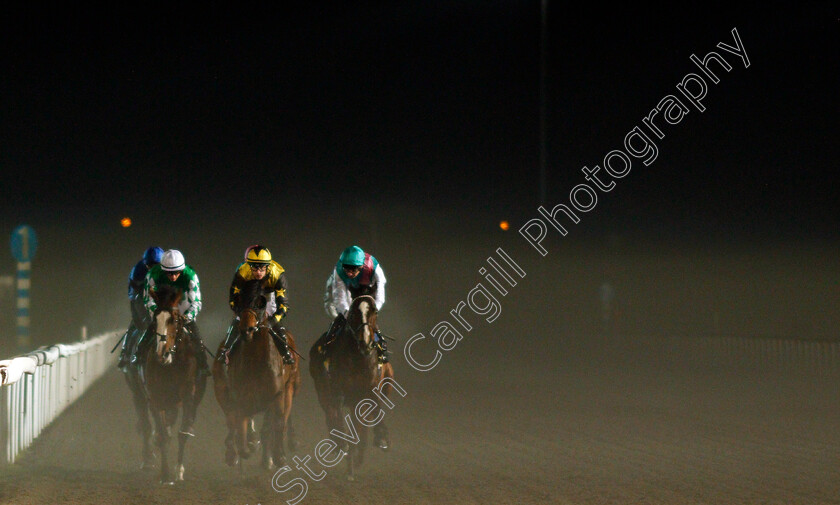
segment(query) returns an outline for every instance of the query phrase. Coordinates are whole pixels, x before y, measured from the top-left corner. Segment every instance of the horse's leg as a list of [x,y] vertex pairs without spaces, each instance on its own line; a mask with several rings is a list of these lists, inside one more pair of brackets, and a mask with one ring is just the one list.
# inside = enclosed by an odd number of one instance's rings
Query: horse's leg
[[188,440],[193,437],[190,435],[183,432],[179,433],[178,439],[179,443],[178,458],[178,463],[176,469],[176,474],[175,479],[179,481],[183,481],[185,472],[184,461],[185,448]]
[[359,451],[358,444],[350,444],[346,442],[344,443],[346,455],[345,458],[347,462],[347,467],[346,480],[351,481],[355,481],[355,461],[357,457],[357,451]]
[[[347,432],[348,428],[342,416],[344,410],[344,397],[340,396],[335,399],[328,415],[329,420],[328,422],[330,430],[337,428],[338,431]],[[355,473],[354,464],[355,454],[358,449],[358,443],[353,444],[345,440],[337,439],[337,437],[332,437],[335,442],[339,444],[339,448],[346,453],[345,460],[347,461],[346,470],[346,480],[351,481],[355,481]],[[350,418],[352,420],[352,414]]]
[[141,469],[153,468],[156,463],[151,441],[152,429],[152,423],[150,419],[150,412],[147,400],[144,393],[142,384],[139,381],[138,370],[134,367],[129,367],[125,377],[132,395],[133,404],[138,420],[136,428],[142,439],[142,456]]
[[356,459],[355,464],[360,468],[364,461],[365,453],[366,448],[369,443],[369,428],[365,426],[357,426],[358,434],[359,438],[359,442],[356,449]]
[[239,460],[235,445],[236,429],[237,421],[234,409],[231,408],[225,412],[228,431],[225,441],[226,450],[225,455],[225,463],[229,466],[234,466]]
[[247,433],[250,421],[250,418],[243,415],[240,412],[237,416],[235,424],[236,428],[235,435],[236,448],[239,453],[240,457],[246,459],[250,457],[252,453],[247,443]]
[[183,402],[181,421],[181,425],[178,436],[179,446],[175,480],[183,481],[185,470],[184,463],[185,449],[188,439],[195,437],[193,430],[196,413],[195,399],[191,395],[187,394]]
[[274,416],[273,409],[271,406],[264,412],[262,422],[260,434],[262,449],[262,465],[264,469],[269,470],[274,469],[274,457],[273,448],[274,440],[272,430],[273,420]]
[[284,446],[293,452],[297,449],[298,444],[292,424],[291,417],[291,411],[294,397],[296,390],[296,385],[291,381],[285,385],[284,406],[283,412],[285,429],[284,440]]
[[193,403],[194,410],[193,415],[193,419],[195,419],[195,412],[200,404],[206,391],[207,383],[207,376],[199,372],[196,377],[195,387],[195,391],[193,395],[194,400]]
[[171,435],[169,422],[166,410],[159,410],[154,413],[156,430],[156,441],[159,451],[161,464],[160,481],[163,484],[175,484],[171,478],[167,452],[168,441]]
[[[388,450],[390,447],[390,439],[388,430],[384,419],[374,426],[374,444],[382,450]],[[393,368],[389,363],[382,367],[382,374],[383,378],[394,378]],[[393,388],[390,383],[386,383],[382,387],[381,393],[387,398],[388,398]],[[385,410],[385,406],[383,400],[377,397],[377,402],[380,409]]]
[[285,451],[286,433],[286,420],[288,416],[286,409],[286,399],[285,391],[281,389],[281,393],[275,397],[269,410],[272,410],[272,452],[275,462],[278,467],[282,467],[286,465]]
[[252,451],[256,450],[256,448],[261,444],[260,436],[257,432],[255,428],[255,421],[254,417],[251,417],[248,425],[247,438],[246,436],[247,442]]

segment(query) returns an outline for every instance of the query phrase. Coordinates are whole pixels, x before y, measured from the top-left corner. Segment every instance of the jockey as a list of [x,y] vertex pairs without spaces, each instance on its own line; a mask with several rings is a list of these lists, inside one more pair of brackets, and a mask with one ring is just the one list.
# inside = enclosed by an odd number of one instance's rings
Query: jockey
[[[267,302],[265,312],[271,325],[272,332],[276,337],[275,342],[286,364],[294,364],[295,360],[290,351],[287,340],[286,331],[280,321],[286,316],[288,309],[288,301],[286,295],[287,284],[284,273],[284,268],[274,261],[269,250],[260,244],[246,248],[245,261],[238,266],[230,287],[229,302],[231,309],[237,314],[243,309],[240,295],[247,284],[256,282],[260,284],[261,292],[266,296]],[[223,363],[227,363],[229,354],[239,337],[234,330],[236,323],[234,319],[217,359]]]
[[141,260],[137,262],[130,272],[128,284],[128,295],[132,319],[123,341],[118,366],[121,370],[125,371],[138,339],[139,333],[144,332],[149,323],[143,301],[142,295],[145,285],[145,277],[150,267],[160,263],[164,250],[159,247],[149,247],[144,253]]
[[[365,252],[359,246],[351,246],[344,250],[331,274],[327,280],[324,298],[326,314],[334,320],[329,331],[313,346],[323,352],[324,348],[344,326],[348,310],[353,299],[359,296],[368,295],[373,297],[377,310],[381,310],[385,300],[385,288],[386,280],[384,272],[375,257]],[[388,363],[388,352],[385,340],[377,330],[373,333],[379,363]]]
[[[143,302],[149,314],[153,314],[157,308],[155,301],[151,295],[159,284],[173,286],[183,295],[180,307],[181,314],[187,319],[185,327],[190,335],[199,371],[205,375],[210,375],[204,347],[196,322],[196,318],[201,309],[202,305],[199,279],[196,272],[190,266],[186,265],[183,254],[177,250],[171,249],[164,252],[160,264],[151,268],[147,274],[145,289],[143,293]],[[144,337],[143,342],[149,339]]]

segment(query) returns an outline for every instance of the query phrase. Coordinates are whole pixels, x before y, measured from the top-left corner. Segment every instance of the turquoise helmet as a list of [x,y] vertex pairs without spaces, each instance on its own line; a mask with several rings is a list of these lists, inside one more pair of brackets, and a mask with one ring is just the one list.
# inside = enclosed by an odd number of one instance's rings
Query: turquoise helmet
[[341,255],[339,261],[342,265],[363,266],[365,258],[365,253],[360,247],[356,246],[351,246],[344,250]]

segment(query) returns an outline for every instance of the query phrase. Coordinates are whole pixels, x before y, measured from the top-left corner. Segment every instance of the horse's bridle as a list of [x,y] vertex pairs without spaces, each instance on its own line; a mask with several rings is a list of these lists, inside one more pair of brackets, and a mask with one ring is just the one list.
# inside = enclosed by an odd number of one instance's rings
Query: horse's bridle
[[[355,337],[361,329],[366,326],[370,328],[371,334],[375,333],[375,329],[369,321],[360,323],[356,328],[351,327],[348,320],[348,325],[347,325],[353,334],[353,339],[360,351],[367,355],[374,349],[375,343],[373,338],[366,344],[361,340]],[[371,300],[373,308],[375,306],[375,302],[373,297],[369,295],[362,295],[357,298],[366,298]]]
[[[265,323],[265,318],[259,318],[259,312],[252,308],[243,309],[242,313],[246,311],[244,310],[253,311],[255,315],[257,320],[255,325],[246,327],[244,335],[252,335],[256,333],[260,328],[266,327],[270,329],[269,325]],[[240,315],[241,318],[241,312]]]
[[[176,333],[173,344],[160,358],[164,360],[169,356],[175,357],[178,350],[178,326],[182,326],[178,315],[170,311],[170,314],[173,320],[176,327]],[[154,332],[158,338],[158,342],[165,342],[168,336],[167,334],[159,332],[156,325]]]

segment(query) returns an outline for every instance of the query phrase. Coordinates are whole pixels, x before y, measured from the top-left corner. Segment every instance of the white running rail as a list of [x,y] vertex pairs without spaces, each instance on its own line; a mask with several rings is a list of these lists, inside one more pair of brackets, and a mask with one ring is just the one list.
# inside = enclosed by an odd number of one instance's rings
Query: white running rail
[[6,360],[0,360],[0,452],[0,463],[14,463],[16,457],[31,444],[44,428],[85,392],[103,373],[115,365],[115,360],[110,352],[124,332],[114,331],[74,344],[58,344]]

